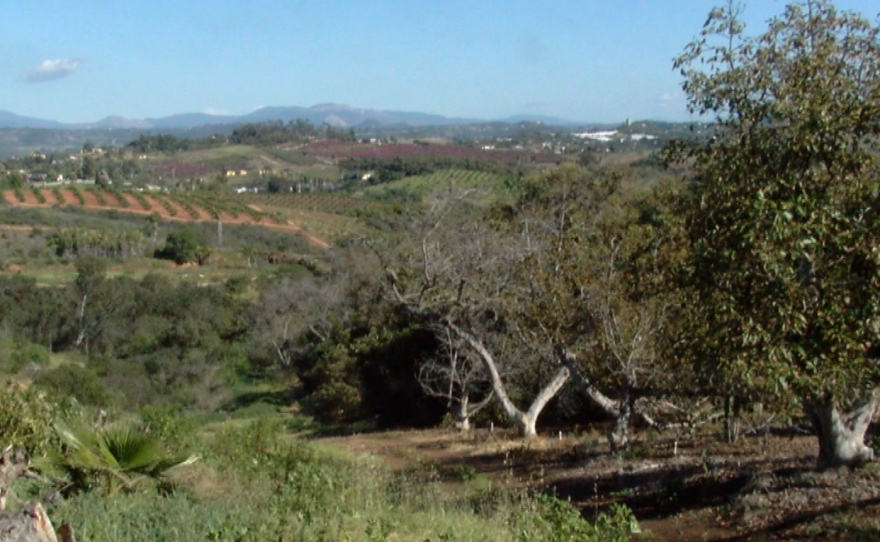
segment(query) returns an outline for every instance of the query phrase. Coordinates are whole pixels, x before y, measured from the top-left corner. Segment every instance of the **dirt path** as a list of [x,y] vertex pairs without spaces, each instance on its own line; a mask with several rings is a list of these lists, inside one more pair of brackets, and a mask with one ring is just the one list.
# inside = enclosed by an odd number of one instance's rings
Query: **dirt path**
[[[2,196],[7,203],[19,207],[38,207],[70,206],[79,207],[89,210],[113,210],[142,215],[156,214],[166,221],[189,222],[215,222],[216,220],[208,211],[196,205],[192,205],[198,216],[194,219],[183,206],[169,198],[152,195],[144,195],[151,208],[147,209],[131,194],[123,195],[129,207],[125,207],[109,193],[102,194],[106,203],[102,203],[94,192],[87,190],[79,191],[85,201],[84,205],[77,199],[72,190],[62,189],[63,202],[59,202],[52,190],[40,190],[46,200],[43,204],[38,200],[32,190],[23,190],[24,201],[19,201],[12,190],[3,191]],[[268,216],[257,221],[245,214],[233,217],[227,213],[220,213],[222,222],[228,224],[251,224],[279,231],[288,232],[301,236],[311,245],[325,250],[331,246],[329,242],[304,231],[298,224],[288,220],[283,224],[274,223]],[[168,211],[162,201],[166,201],[176,214]],[[258,212],[264,212],[260,209],[254,209]]]
[[[712,434],[676,444],[668,437],[635,445],[630,458],[612,456],[603,441],[592,435],[560,440],[551,438],[524,441],[511,438],[503,432],[478,431],[466,437],[450,431],[430,430],[371,433],[317,439],[320,443],[382,458],[393,470],[435,467],[446,485],[462,484],[461,472],[470,472],[510,486],[550,492],[573,503],[590,519],[613,503],[624,504],[633,510],[649,540],[692,542],[854,540],[833,523],[869,525],[853,532],[880,533],[880,468],[820,473],[815,472],[815,437],[746,437],[734,446],[722,443]],[[877,540],[870,537],[855,540]]]

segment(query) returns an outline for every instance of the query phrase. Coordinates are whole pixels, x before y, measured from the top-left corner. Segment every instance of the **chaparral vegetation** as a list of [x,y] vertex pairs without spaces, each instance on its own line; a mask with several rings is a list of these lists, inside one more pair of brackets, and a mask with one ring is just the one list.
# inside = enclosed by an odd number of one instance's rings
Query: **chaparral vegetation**
[[861,15],[840,10],[829,0],[790,3],[760,31],[746,30],[734,1],[712,10],[701,32],[674,61],[695,123],[630,122],[613,130],[566,132],[524,122],[513,135],[443,137],[444,130],[407,138],[406,128],[347,130],[302,121],[253,123],[198,137],[140,133],[127,144],[95,152],[91,142],[76,159],[8,159],[0,193],[0,540],[160,541],[371,541],[877,540],[880,535],[877,412],[880,382],[880,26]]

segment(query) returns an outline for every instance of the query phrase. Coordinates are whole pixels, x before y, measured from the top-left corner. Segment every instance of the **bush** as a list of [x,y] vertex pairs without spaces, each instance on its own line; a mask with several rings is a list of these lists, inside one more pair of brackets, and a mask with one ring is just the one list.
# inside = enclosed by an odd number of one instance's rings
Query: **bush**
[[526,517],[529,521],[521,527],[521,535],[524,540],[544,540],[550,542],[628,542],[633,534],[637,534],[641,531],[631,511],[624,506],[614,505],[608,514],[603,513],[598,516],[595,523],[591,524],[583,518],[579,511],[568,503],[551,496],[542,494],[536,497],[538,517]]
[[42,394],[14,383],[0,382],[0,431],[0,449],[10,445],[17,447],[21,446],[32,456],[44,455],[58,443],[54,428],[56,413],[54,405],[46,400]]
[[201,265],[206,262],[210,254],[210,249],[198,231],[191,227],[187,227],[175,232],[170,233],[167,237],[165,245],[156,251],[156,258],[172,260],[179,265],[191,262],[197,262]]
[[68,364],[40,373],[34,380],[34,385],[49,391],[55,396],[63,398],[73,397],[82,404],[100,407],[107,406],[110,402],[110,394],[106,387],[97,376],[90,370],[77,364]]
[[4,354],[0,352],[0,370],[10,374],[15,374],[21,371],[22,369],[31,364],[42,366],[48,364],[49,360],[49,353],[48,349],[40,345],[30,343],[22,344],[16,341],[12,341],[9,350]]

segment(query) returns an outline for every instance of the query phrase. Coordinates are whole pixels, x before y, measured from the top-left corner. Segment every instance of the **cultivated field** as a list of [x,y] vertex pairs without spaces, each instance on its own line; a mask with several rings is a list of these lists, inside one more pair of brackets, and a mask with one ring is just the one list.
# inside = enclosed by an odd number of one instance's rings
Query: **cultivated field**
[[95,189],[82,189],[76,186],[69,188],[42,189],[34,188],[2,191],[2,199],[13,206],[37,207],[73,206],[89,210],[114,210],[144,215],[156,215],[163,220],[190,222],[220,221],[229,224],[251,224],[302,235],[315,247],[326,248],[330,245],[323,239],[303,231],[299,225],[277,216],[273,216],[232,197],[210,195],[168,194],[144,194]]

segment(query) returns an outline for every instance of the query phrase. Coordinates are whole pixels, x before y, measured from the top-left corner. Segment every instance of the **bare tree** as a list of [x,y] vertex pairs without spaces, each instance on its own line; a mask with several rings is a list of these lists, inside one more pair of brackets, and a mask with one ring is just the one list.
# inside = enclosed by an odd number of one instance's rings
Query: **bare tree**
[[320,284],[312,278],[294,279],[287,278],[265,289],[251,305],[252,335],[258,343],[271,345],[279,363],[284,367],[290,367],[298,344],[311,339],[319,342],[326,339],[333,325],[347,321],[348,315],[342,302],[344,291],[341,281],[335,279]]
[[509,333],[505,303],[510,281],[514,279],[520,258],[527,253],[518,246],[517,239],[501,228],[493,227],[468,200],[474,192],[451,189],[432,198],[426,212],[418,216],[403,239],[395,239],[383,248],[376,251],[386,271],[388,290],[395,301],[408,310],[439,325],[446,326],[454,338],[466,345],[482,364],[489,378],[494,395],[500,402],[508,418],[524,437],[536,437],[536,422],[547,403],[556,395],[568,379],[569,369],[557,365],[548,381],[544,382],[525,411],[515,405],[508,390],[509,383],[504,377],[507,368],[516,365],[540,363],[539,358],[524,359],[501,358],[493,348],[493,337]]
[[[470,421],[473,416],[490,403],[494,393],[488,381],[485,367],[473,354],[470,349],[449,327],[437,326],[437,335],[441,346],[439,355],[426,360],[421,364],[417,377],[419,382],[426,394],[447,400],[447,407],[454,410],[456,428],[464,432],[469,431],[471,426]],[[477,402],[470,402],[475,395],[481,397]]]

